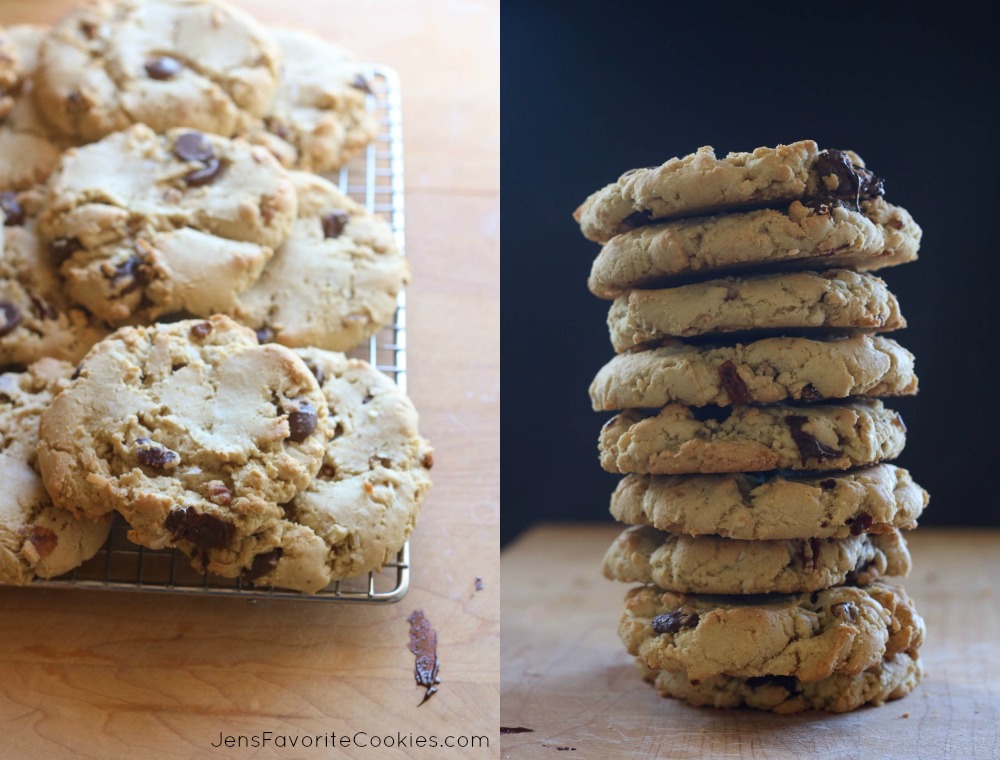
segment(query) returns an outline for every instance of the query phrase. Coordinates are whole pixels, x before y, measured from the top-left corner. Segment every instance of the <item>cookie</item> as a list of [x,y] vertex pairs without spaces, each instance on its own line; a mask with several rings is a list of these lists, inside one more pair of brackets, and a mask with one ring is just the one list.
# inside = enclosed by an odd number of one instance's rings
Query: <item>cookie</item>
[[922,231],[905,210],[878,198],[861,202],[859,212],[843,205],[809,207],[796,200],[786,209],[761,209],[748,212],[680,220],[669,223],[641,227],[611,238],[594,261],[588,284],[595,296],[613,299],[630,289],[659,287],[681,278],[745,268],[761,269],[779,266],[785,269],[848,267],[869,271],[916,260]]
[[792,330],[808,332],[818,331],[875,332],[896,330],[906,326],[896,298],[881,279],[873,275],[841,269],[820,272],[799,272],[723,278],[659,290],[633,290],[615,299],[607,317],[612,343],[617,352],[669,337],[682,338],[730,333],[754,333]]
[[329,435],[327,404],[315,378],[299,357],[282,345],[259,345],[253,332],[220,315],[205,321],[196,320],[121,329],[96,345],[81,362],[75,379],[41,416],[38,453],[41,473],[56,505],[93,518],[117,509],[130,524],[129,539],[152,549],[187,541],[202,549],[223,548],[274,525],[283,515],[281,506],[307,487],[321,465]]
[[805,470],[835,470],[874,464],[897,457],[905,445],[905,426],[899,414],[884,407],[880,401],[861,400],[839,405],[733,407],[723,419],[699,419],[691,408],[676,404],[667,405],[657,413],[629,409],[608,420],[601,432],[599,444],[602,467],[609,472],[659,474],[752,472],[782,469]]
[[246,133],[249,141],[266,146],[287,167],[320,173],[333,171],[343,166],[375,138],[378,126],[376,119],[368,110],[366,101],[371,89],[362,69],[347,50],[308,33],[280,28],[271,31],[285,58],[279,86],[270,108],[261,125]]
[[34,100],[34,75],[39,49],[48,32],[48,27],[36,25],[17,25],[6,28],[7,41],[17,50],[20,69],[20,81],[8,115],[0,124],[0,189],[7,191],[25,190],[46,180],[57,162],[61,149],[68,147],[62,139],[54,136],[52,128],[41,118]]
[[905,541],[897,529],[883,534],[864,534],[835,539],[739,540],[717,536],[693,536],[659,531],[645,526],[633,526],[625,530],[608,549],[603,560],[603,572],[606,578],[623,582],[653,584],[662,589],[682,593],[707,594],[754,594],[811,592],[841,584],[864,585],[885,576],[906,576],[911,564]]
[[22,69],[16,44],[12,41],[6,29],[0,25],[0,119],[6,118],[13,106],[14,98],[21,76]]
[[820,151],[815,141],[805,140],[772,148],[759,148],[751,153],[732,153],[717,159],[713,148],[707,146],[682,158],[672,158],[661,166],[628,171],[613,183],[592,194],[573,214],[587,239],[605,243],[613,236],[654,220],[689,216],[787,203],[796,199],[806,199],[833,204],[839,202],[850,203],[856,210],[861,202],[884,194],[883,181],[865,168],[863,160],[853,152],[832,149]]
[[792,676],[804,682],[818,681],[836,674],[853,676],[899,653],[914,653],[922,643],[925,625],[902,588],[877,582],[865,587],[842,586],[798,595],[722,596],[679,594],[646,586],[633,589],[626,595],[626,608],[618,632],[629,653],[638,656],[650,668],[685,674],[688,679],[700,681],[720,674],[737,677]]
[[153,320],[163,315],[182,312],[201,317],[234,309],[236,295],[250,287],[291,230],[297,211],[295,191],[288,173],[263,149],[244,142],[188,130],[175,130],[161,137],[142,124],[64,154],[49,183],[46,209],[39,219],[39,230],[60,266],[69,296],[100,318],[117,325],[127,320]]
[[791,676],[768,676],[741,678],[719,675],[693,683],[683,674],[652,670],[641,665],[645,678],[654,684],[662,696],[683,700],[691,705],[724,708],[745,707],[782,714],[792,714],[808,710],[836,713],[848,712],[867,704],[881,705],[888,701],[902,698],[911,692],[921,680],[923,669],[917,653],[900,652],[891,658],[882,661],[856,675],[835,674],[819,681],[805,682]]
[[91,142],[140,122],[160,133],[181,126],[230,137],[254,124],[267,112],[278,85],[281,56],[278,46],[265,29],[246,13],[218,0],[101,0],[75,9],[56,24],[42,46],[38,60],[35,99],[45,119],[62,134],[79,142]]
[[857,396],[878,397],[916,394],[918,387],[913,355],[894,341],[880,336],[857,335],[826,340],[792,337],[769,338],[728,346],[686,345],[678,341],[667,341],[665,345],[645,350],[635,349],[617,355],[599,371],[590,387],[590,397],[595,411],[635,408],[658,408],[674,402],[699,407],[707,405],[770,404],[792,400],[836,399]]
[[36,470],[36,451],[39,416],[50,403],[54,394],[73,372],[72,365],[51,359],[43,359],[23,371],[0,374],[0,483],[4,487],[0,491],[0,583],[21,585],[30,582],[34,577],[51,578],[68,572],[96,554],[107,538],[111,522],[103,519],[95,521],[78,519],[68,512],[54,507]]
[[75,364],[98,341],[109,333],[101,326],[84,310],[73,305],[66,299],[58,273],[46,251],[36,235],[28,206],[31,202],[24,194],[0,193],[0,206],[7,218],[4,234],[3,254],[0,258],[0,366],[27,365],[46,356]]
[[849,472],[795,475],[784,473],[762,476],[740,473],[721,475],[666,476],[630,475],[620,481],[611,499],[610,513],[620,522],[693,535],[715,534],[741,540],[771,540],[815,538],[842,538],[863,533],[886,533],[896,529],[912,529],[930,500],[927,492],[913,481],[908,471],[889,463]]
[[271,534],[251,538],[233,549],[193,555],[196,567],[230,577],[241,576],[249,582],[315,592],[332,581],[367,573],[394,559],[414,527],[431,483],[428,473],[433,464],[433,449],[419,434],[417,413],[407,396],[395,383],[365,362],[318,349],[304,349],[296,352],[316,374],[331,412],[330,422],[335,432],[326,449],[323,465],[312,483],[285,506],[286,517]]
[[409,279],[409,267],[396,246],[390,225],[340,192],[333,184],[312,174],[293,172],[292,177],[298,196],[298,217],[288,238],[267,265],[258,281],[239,297],[239,305],[232,314],[266,338],[293,347],[313,346],[331,350],[347,350],[361,343],[394,318],[397,296]]

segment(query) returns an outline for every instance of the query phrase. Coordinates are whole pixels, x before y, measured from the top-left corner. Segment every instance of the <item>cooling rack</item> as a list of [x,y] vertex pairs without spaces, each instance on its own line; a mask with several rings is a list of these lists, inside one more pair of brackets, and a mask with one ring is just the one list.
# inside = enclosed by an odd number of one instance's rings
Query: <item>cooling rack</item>
[[[240,580],[200,574],[192,568],[188,559],[176,550],[151,550],[133,544],[126,539],[127,523],[116,515],[108,541],[94,557],[72,572],[53,579],[35,579],[32,585],[45,588],[67,588],[175,594],[240,597],[250,601],[275,598],[348,603],[392,603],[400,600],[408,590],[410,569],[408,541],[394,560],[379,571],[358,578],[339,581],[312,595],[277,588],[255,587]],[[400,96],[398,76],[392,68],[368,64],[364,70],[372,92],[367,98],[367,108],[375,114],[380,126],[377,136],[364,153],[332,177],[341,190],[390,223],[399,251],[404,252],[403,158]],[[400,293],[394,322],[369,339],[368,344],[348,352],[350,356],[366,360],[394,380],[402,390],[406,392],[406,318],[405,293]]]

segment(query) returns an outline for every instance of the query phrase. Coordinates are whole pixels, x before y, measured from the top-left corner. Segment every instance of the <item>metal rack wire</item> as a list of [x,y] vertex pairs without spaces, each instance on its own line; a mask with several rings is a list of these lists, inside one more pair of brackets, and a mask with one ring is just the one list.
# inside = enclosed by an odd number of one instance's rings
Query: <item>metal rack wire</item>
[[[399,601],[408,591],[410,571],[408,541],[394,560],[380,570],[358,578],[341,580],[312,595],[281,589],[244,585],[241,580],[201,574],[194,570],[185,556],[176,550],[150,550],[129,542],[125,536],[129,526],[117,516],[108,540],[94,557],[69,574],[48,580],[35,579],[32,585],[45,588],[67,588],[197,595],[241,597],[250,601],[275,598],[333,602],[388,603]],[[390,223],[399,251],[404,251],[403,151],[402,146],[401,105],[398,76],[392,68],[367,64],[365,71],[372,92],[367,98],[367,108],[375,114],[380,126],[377,137],[364,153],[332,177],[341,189],[372,212],[382,216]],[[369,339],[368,345],[352,350],[348,355],[364,359],[394,380],[402,390],[406,392],[406,318],[405,293],[399,294],[394,322]]]

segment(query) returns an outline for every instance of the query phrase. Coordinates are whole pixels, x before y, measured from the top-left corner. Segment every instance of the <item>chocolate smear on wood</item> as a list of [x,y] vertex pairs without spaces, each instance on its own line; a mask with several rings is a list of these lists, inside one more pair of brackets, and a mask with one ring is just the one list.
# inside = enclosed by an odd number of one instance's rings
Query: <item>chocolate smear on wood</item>
[[423,705],[438,689],[439,679],[439,661],[437,653],[437,633],[427,619],[422,609],[418,609],[411,613],[407,619],[410,625],[408,650],[415,655],[415,680],[417,685],[426,687],[426,693],[418,706]]
[[500,734],[516,734],[523,733],[534,732],[534,730],[526,727],[506,727],[500,726]]

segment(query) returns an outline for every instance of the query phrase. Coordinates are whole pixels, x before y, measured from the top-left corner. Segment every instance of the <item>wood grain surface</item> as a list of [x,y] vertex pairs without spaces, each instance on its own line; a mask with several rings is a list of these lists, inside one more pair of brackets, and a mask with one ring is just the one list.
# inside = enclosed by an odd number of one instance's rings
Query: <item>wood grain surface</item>
[[560,748],[575,760],[587,758],[804,758],[828,760],[902,758],[981,760],[1000,757],[1000,611],[993,591],[1000,568],[1000,531],[921,529],[907,535],[915,568],[904,584],[927,622],[927,639],[920,652],[928,674],[915,691],[904,699],[842,715],[807,713],[785,717],[755,711],[696,708],[661,697],[641,679],[616,634],[627,585],[606,581],[599,570],[603,554],[620,527],[548,525],[530,531],[503,552],[504,596],[501,690],[501,726],[532,728],[532,732],[501,735],[502,758],[552,758]]
[[[394,66],[401,76],[406,179],[407,250],[414,277],[408,290],[409,390],[421,414],[421,430],[435,444],[434,486],[412,541],[412,589],[401,603],[387,607],[149,596],[137,594],[0,588],[0,758],[388,757],[493,757],[498,756],[499,664],[499,2],[466,0],[336,0],[246,0],[237,2],[263,21],[308,29],[353,49],[360,59]],[[366,732],[370,735],[488,736],[489,749],[401,748],[213,748],[221,735],[256,734],[265,731],[303,736]],[[442,684],[439,693],[418,709],[422,691],[415,686],[406,617],[421,607],[438,632]],[[63,0],[6,0],[0,3],[0,23],[50,23],[74,4]]]

